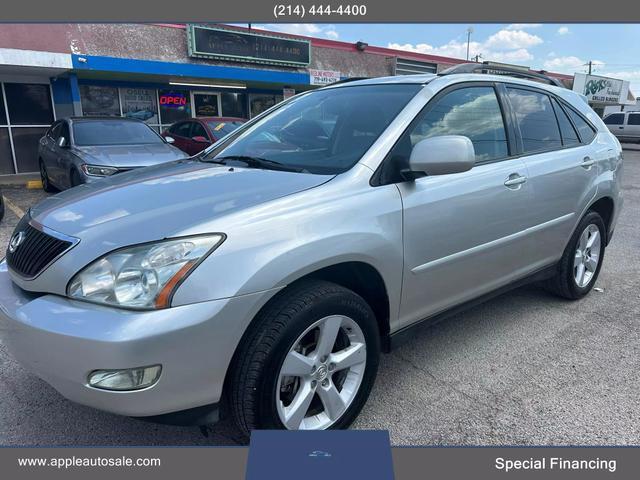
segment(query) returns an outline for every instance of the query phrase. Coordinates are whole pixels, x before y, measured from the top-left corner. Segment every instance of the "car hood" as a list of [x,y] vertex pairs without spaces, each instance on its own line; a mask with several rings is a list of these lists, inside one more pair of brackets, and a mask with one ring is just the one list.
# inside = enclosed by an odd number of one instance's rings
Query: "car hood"
[[268,170],[231,167],[188,159],[119,174],[88,184],[81,185],[48,198],[31,209],[32,218],[43,225],[64,234],[78,237],[82,241],[97,242],[113,248],[175,236],[187,231],[191,233],[207,233],[202,225],[221,216],[320,185],[334,177],[328,176]]
[[74,147],[74,153],[87,163],[104,166],[110,166],[124,168],[148,166],[180,159],[186,158],[188,155],[175,147],[164,143],[156,144],[128,145],[96,146],[78,146]]

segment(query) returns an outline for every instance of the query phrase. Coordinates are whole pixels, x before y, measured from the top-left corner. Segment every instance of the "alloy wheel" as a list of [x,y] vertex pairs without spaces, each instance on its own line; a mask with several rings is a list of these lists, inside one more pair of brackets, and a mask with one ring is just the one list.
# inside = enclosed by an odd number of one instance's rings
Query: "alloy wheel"
[[358,393],[364,375],[366,364],[366,341],[362,330],[353,319],[340,315],[332,315],[316,321],[299,336],[285,357],[278,376],[278,387],[276,399],[279,418],[287,429],[323,430],[329,428],[342,417]]
[[590,224],[585,228],[580,236],[577,247],[575,252],[573,268],[574,274],[574,279],[579,288],[585,288],[593,279],[600,261],[601,253],[601,236],[598,227],[594,224]]

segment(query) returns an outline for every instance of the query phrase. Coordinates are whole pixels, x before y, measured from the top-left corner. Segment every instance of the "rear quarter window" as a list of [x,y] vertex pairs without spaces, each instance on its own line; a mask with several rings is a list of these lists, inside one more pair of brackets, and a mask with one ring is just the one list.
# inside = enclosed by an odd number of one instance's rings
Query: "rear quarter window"
[[581,140],[581,142],[586,144],[591,142],[594,138],[596,134],[596,130],[585,119],[572,108],[568,106],[567,110],[571,119],[579,133]]

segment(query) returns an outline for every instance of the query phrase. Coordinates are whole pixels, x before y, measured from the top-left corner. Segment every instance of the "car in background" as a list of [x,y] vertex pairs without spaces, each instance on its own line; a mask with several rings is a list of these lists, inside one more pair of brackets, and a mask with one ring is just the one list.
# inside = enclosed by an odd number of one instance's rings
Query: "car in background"
[[165,138],[174,138],[174,145],[190,155],[194,155],[200,152],[210,145],[233,131],[246,122],[246,119],[231,117],[200,117],[174,123],[162,134]]
[[603,121],[608,128],[610,132],[614,134],[620,141],[640,141],[640,111],[631,111],[629,112],[618,112],[612,113],[604,117]]
[[65,189],[135,168],[159,164],[188,157],[182,151],[171,145],[172,138],[164,138],[147,125],[139,120],[116,117],[69,117],[55,122],[40,140],[38,148],[38,160],[43,189],[48,192]]

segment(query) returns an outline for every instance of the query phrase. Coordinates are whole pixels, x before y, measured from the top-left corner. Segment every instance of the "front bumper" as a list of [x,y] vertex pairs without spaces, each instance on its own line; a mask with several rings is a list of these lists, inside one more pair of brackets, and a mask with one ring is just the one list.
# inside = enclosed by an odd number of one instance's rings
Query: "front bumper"
[[[235,349],[252,318],[275,290],[153,311],[131,311],[100,306],[53,295],[34,296],[12,283],[4,260],[0,265],[0,338],[17,360],[70,400],[102,410],[129,416],[146,417],[161,415],[217,403],[221,398],[224,379]],[[105,391],[87,385],[87,375],[95,369],[122,369],[144,366],[161,363],[162,373],[157,383],[143,390],[131,391]]]

